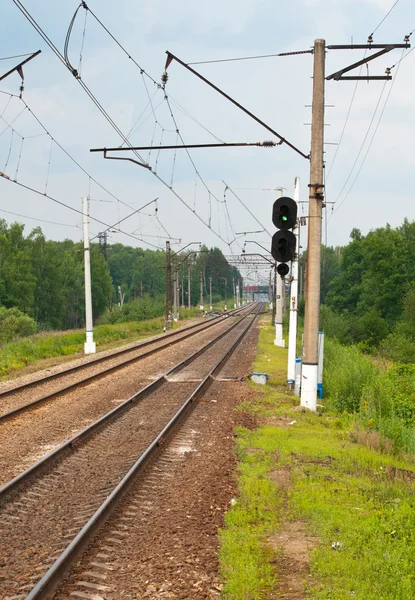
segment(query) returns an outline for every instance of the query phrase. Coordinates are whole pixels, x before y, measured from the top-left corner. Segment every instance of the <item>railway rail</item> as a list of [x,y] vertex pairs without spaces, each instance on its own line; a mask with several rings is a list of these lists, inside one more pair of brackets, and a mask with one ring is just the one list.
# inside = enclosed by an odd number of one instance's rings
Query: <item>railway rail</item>
[[[229,316],[243,314],[249,307],[242,307],[229,312],[223,316],[215,317],[207,322],[194,324],[166,334],[153,338],[96,358],[35,380],[31,381],[0,391],[0,423],[19,415],[59,396],[114,372],[142,359],[189,338],[220,323]],[[73,375],[88,369],[94,371],[88,375],[64,385],[42,394],[42,388],[56,380],[71,379]],[[96,371],[96,366],[110,362],[115,363]],[[33,393],[34,397],[27,402],[27,395]],[[22,395],[25,400],[22,404]]]
[[204,392],[255,321],[259,306],[253,305],[249,313],[215,338],[126,401],[74,436],[53,452],[0,489],[0,502],[3,506],[0,515],[0,534],[3,562],[0,568],[0,596],[30,600],[48,598],[69,567],[126,492],[134,477],[170,435],[174,427],[188,411],[195,399]]

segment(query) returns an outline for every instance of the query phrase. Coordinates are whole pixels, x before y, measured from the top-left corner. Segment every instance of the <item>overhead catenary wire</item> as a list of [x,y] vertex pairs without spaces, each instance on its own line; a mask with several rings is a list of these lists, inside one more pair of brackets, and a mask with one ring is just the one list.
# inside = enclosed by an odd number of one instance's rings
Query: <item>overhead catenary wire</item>
[[338,201],[347,185],[347,184],[351,177],[359,158],[369,134],[371,128],[373,123],[378,109],[383,95],[385,90],[386,84],[387,82],[385,81],[380,94],[371,119],[365,135],[363,140],[360,146],[358,153],[350,171],[341,190],[336,198],[335,203]]
[[[52,50],[62,63],[74,76],[91,100],[113,128],[118,134],[127,146],[131,147],[130,142],[103,107],[98,100],[77,73],[72,72],[68,66],[64,58],[57,48],[24,6],[20,0],[13,0],[14,3]],[[161,85],[147,73],[131,56],[96,16],[92,11],[88,9],[97,21],[124,52],[143,73],[145,73],[157,86]],[[153,171],[150,172],[166,187],[170,190],[177,199],[186,207],[190,210],[192,210],[185,200],[159,175]],[[210,230],[222,241],[228,245],[228,243],[216,230],[211,227]],[[194,211],[192,211],[199,220],[206,226],[208,226],[204,219]],[[135,151],[134,152],[143,165],[147,165],[143,158]]]
[[385,101],[371,139],[367,148],[364,156],[359,168],[351,185],[345,196],[341,202],[336,208],[336,213],[345,201],[351,192],[358,177],[365,163],[367,157],[371,148],[380,124],[382,118],[385,110],[395,82],[399,70],[399,66],[395,78],[392,83]]
[[[43,197],[47,198],[55,203],[64,207],[78,214],[83,215],[82,211],[75,208],[56,198],[42,192],[30,186],[17,181],[11,179],[7,177],[3,177],[1,178],[27,190],[37,194]],[[147,244],[157,249],[160,249],[160,247],[145,241],[140,238],[129,233],[116,227],[117,232],[142,242]],[[107,223],[96,218],[89,214],[90,219],[106,227],[111,228],[111,226]]]
[[[53,51],[62,63],[75,77],[78,82],[95,105],[100,111],[128,147],[131,147],[131,143],[119,128],[81,78],[68,67],[65,59],[50,39],[31,15],[19,0],[12,0],[15,4],[39,34]],[[91,13],[112,39],[116,42],[139,69],[149,77],[155,84],[160,85],[132,58],[124,48],[101,22],[90,9]],[[169,184],[155,172],[151,171],[153,175],[179,199],[182,204],[191,210],[189,206],[179,194],[169,186]],[[144,159],[135,150],[134,153],[139,159],[143,165],[147,165]],[[225,243],[228,243],[211,227],[211,231]],[[194,214],[201,222],[207,226],[206,222],[196,213]]]
[[225,181],[221,181],[225,186],[225,192],[227,188],[233,195],[244,207],[254,219],[269,236],[272,237],[271,233],[267,230],[267,229],[257,218],[241,199]]
[[310,50],[290,52],[279,53],[263,55],[256,55],[244,57],[240,57],[221,59],[217,59],[205,61],[189,62],[185,64],[192,65],[209,64],[218,63],[240,61],[258,59],[270,58],[274,57],[278,57],[301,54],[312,54],[314,50],[310,49]]
[[23,54],[6,57],[1,57],[0,60],[6,60],[18,58],[29,56],[30,56],[34,53],[33,52],[31,53]]
[[384,22],[396,6],[399,2],[401,0],[395,0],[394,4],[392,6],[377,26],[370,35],[371,38],[374,34]]
[[6,210],[2,208],[0,208],[0,212],[19,217],[40,222],[54,225],[67,227],[80,229],[80,226],[66,223],[61,223],[47,220],[33,217],[26,215],[9,211]]
[[[326,179],[328,180],[333,167],[337,157],[339,149],[341,145],[344,135],[349,119],[352,108],[358,87],[359,81],[356,82],[352,96],[346,116],[346,117],[336,149],[327,174]],[[360,76],[364,65],[360,65],[359,76]],[[365,50],[364,57],[367,55]]]

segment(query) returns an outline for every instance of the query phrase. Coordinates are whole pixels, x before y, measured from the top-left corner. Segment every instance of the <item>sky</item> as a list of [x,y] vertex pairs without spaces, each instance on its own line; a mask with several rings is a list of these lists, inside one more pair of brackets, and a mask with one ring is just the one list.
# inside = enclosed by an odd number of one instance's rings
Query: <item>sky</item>
[[[12,0],[0,2],[0,76],[25,58],[6,58],[42,50],[40,55],[24,66],[23,101],[19,97],[20,77],[16,72],[0,82],[0,171],[11,179],[0,177],[0,219],[24,223],[26,233],[39,225],[48,239],[82,239],[81,196],[90,195],[90,238],[123,219],[109,234],[109,242],[149,248],[162,247],[169,238],[175,250],[195,241],[218,247],[226,254],[239,254],[246,241],[246,252],[263,252],[253,241],[270,248],[270,236],[276,231],[270,216],[278,187],[292,197],[295,176],[300,177],[301,200],[299,216],[307,216],[309,162],[285,144],[273,148],[249,147],[140,151],[151,170],[130,161],[104,160],[102,153],[90,153],[91,148],[127,146],[70,72],[46,44]],[[411,0],[232,0],[201,3],[188,0],[117,0],[88,0],[87,5],[103,25],[81,6],[77,14],[68,45],[68,61],[129,142],[136,146],[276,141],[276,137],[175,61],[169,65],[165,92],[160,85],[168,50],[186,63],[310,50],[316,38],[324,38],[327,44],[364,44],[373,31],[374,43],[400,43],[415,27],[415,3]],[[414,220],[414,155],[411,151],[415,122],[413,67],[415,52],[395,50],[369,63],[369,75],[383,75],[386,67],[392,67],[392,81],[326,81],[325,141],[326,207],[322,242],[332,246],[348,244],[350,231],[357,226],[363,233],[386,224],[399,227],[405,217]],[[307,155],[310,148],[313,55],[298,55],[200,64],[193,67]],[[23,5],[62,54],[70,22],[80,4],[75,0],[21,0]],[[326,76],[362,58],[365,50],[327,50]],[[301,246],[306,246],[306,227],[301,228]],[[130,151],[115,156],[139,160]]]

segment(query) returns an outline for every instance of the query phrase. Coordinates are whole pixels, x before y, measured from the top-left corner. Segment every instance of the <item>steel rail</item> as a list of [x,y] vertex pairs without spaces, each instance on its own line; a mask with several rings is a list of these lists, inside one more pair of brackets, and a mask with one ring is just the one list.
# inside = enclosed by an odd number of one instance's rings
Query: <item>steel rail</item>
[[[206,391],[217,372],[230,357],[235,349],[254,323],[259,310],[231,346],[220,358],[205,377],[191,393],[158,435],[154,439],[144,452],[139,457],[127,473],[70,543],[31,591],[25,600],[43,600],[49,597],[81,552],[91,537],[93,537],[127,492],[132,483],[134,478],[152,456],[163,441],[171,434],[173,429],[179,422],[190,408],[199,395]],[[247,316],[252,316],[250,312]]]
[[257,307],[254,305],[248,313],[240,320],[235,322],[228,328],[198,350],[171,368],[164,374],[134,394],[129,398],[74,435],[69,438],[56,448],[47,454],[41,459],[16,476],[0,488],[0,505],[4,504],[10,496],[15,493],[42,469],[48,466],[69,451],[75,449],[77,444],[88,439],[97,429],[111,420],[118,417],[126,410],[149,394],[162,384],[166,379],[186,366],[207,350],[230,332],[253,312]]
[[[222,315],[207,323],[198,323],[182,329],[166,334],[155,339],[151,339],[128,348],[117,351],[112,354],[94,359],[89,362],[74,366],[60,372],[48,375],[44,378],[19,385],[4,391],[0,392],[0,399],[5,396],[46,383],[53,379],[59,378],[94,365],[119,356],[136,351],[143,347],[154,344],[168,336],[170,337],[175,336],[176,338],[144,353],[107,368],[99,372],[72,383],[33,401],[22,405],[6,413],[0,414],[0,422],[10,419],[45,402],[72,390],[91,381],[99,378],[149,356],[163,349],[185,340],[222,322],[226,317]],[[233,316],[247,307],[241,307],[226,314]],[[193,330],[178,338],[177,336],[181,333],[189,330]],[[196,327],[200,327],[195,332]]]

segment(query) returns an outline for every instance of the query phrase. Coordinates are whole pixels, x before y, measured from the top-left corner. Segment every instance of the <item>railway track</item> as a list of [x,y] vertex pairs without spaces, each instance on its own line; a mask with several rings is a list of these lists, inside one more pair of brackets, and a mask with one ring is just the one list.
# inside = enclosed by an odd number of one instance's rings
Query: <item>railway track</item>
[[[73,390],[114,372],[180,342],[209,329],[224,321],[227,317],[243,314],[249,307],[242,307],[229,312],[226,316],[216,317],[204,323],[197,323],[181,329],[153,338],[96,358],[35,380],[31,381],[0,391],[0,423],[4,422]],[[62,379],[70,381],[62,386]],[[83,375],[86,370],[89,374]],[[105,365],[103,369],[101,365]]]
[[254,322],[259,307],[253,306],[253,312],[244,317],[203,347],[126,401],[80,432],[38,463],[0,489],[0,501],[3,505],[0,515],[0,538],[2,543],[0,574],[0,597],[32,600],[49,597],[56,585],[126,491],[137,473],[168,437],[174,427],[187,412],[196,398],[205,391],[216,374],[222,367]]

